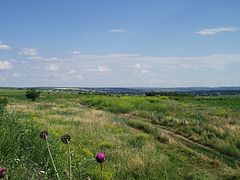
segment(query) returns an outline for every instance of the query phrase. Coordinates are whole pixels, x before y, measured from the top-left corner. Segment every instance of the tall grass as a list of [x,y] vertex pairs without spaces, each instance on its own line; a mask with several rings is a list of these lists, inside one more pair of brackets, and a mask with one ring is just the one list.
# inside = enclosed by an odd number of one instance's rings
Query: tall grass
[[[158,119],[160,123],[175,112],[179,112],[182,106],[188,107],[181,103],[176,102],[165,97],[134,97],[80,96],[76,94],[64,93],[42,93],[41,97],[35,102],[30,102],[20,96],[14,96],[10,91],[9,95],[10,103],[8,107],[9,112],[5,112],[3,118],[1,119],[0,132],[4,138],[0,138],[0,148],[1,156],[0,165],[8,168],[11,179],[55,179],[55,174],[54,169],[51,164],[46,145],[39,137],[40,130],[45,129],[49,130],[49,143],[53,157],[61,179],[66,178],[64,174],[68,168],[67,146],[61,143],[59,137],[66,132],[72,135],[71,147],[72,175],[73,180],[85,179],[89,177],[92,179],[99,179],[102,175],[103,179],[115,179],[119,180],[132,179],[200,179],[220,179],[223,177],[235,177],[234,170],[220,163],[206,158],[202,155],[198,155],[194,152],[187,150],[176,143],[168,143],[167,138],[158,133],[154,127],[155,124],[147,123],[141,118],[134,120],[126,118],[121,120],[111,113],[86,108],[79,103],[79,101],[90,106],[94,105],[97,108],[116,113],[135,113],[140,112],[151,119]],[[104,165],[102,173],[95,161],[95,154],[101,151],[102,147],[106,154],[106,161]],[[179,123],[185,124],[181,118]],[[177,120],[172,118],[174,123]],[[8,92],[3,92],[6,96]],[[94,102],[90,101],[94,98]]]
[[[50,178],[54,176],[54,171],[52,166],[49,162],[48,153],[46,148],[43,144],[39,137],[40,127],[35,124],[32,120],[20,120],[15,113],[9,113],[5,111],[0,118],[0,165],[8,168],[9,170],[8,174],[11,179],[16,179],[17,176],[20,179],[36,179],[45,176]],[[56,155],[60,153],[60,147],[56,141],[52,139],[50,141],[52,145],[52,149],[54,154]],[[63,164],[61,159],[58,159],[58,164],[62,169],[64,164]]]
[[8,99],[6,98],[1,98],[0,96],[0,116],[3,116],[3,114],[5,110],[6,106],[8,102]]
[[98,109],[102,109],[117,114],[123,113],[132,116],[139,116],[155,124],[163,125],[170,128],[176,132],[184,136],[209,146],[227,155],[233,156],[237,158],[240,157],[240,151],[238,139],[240,138],[238,131],[240,123],[239,118],[240,118],[239,107],[239,96],[206,97],[185,96],[181,97],[177,97],[157,96],[153,97],[145,96],[118,96],[90,95],[81,95],[79,98],[80,102],[88,106],[93,106]]

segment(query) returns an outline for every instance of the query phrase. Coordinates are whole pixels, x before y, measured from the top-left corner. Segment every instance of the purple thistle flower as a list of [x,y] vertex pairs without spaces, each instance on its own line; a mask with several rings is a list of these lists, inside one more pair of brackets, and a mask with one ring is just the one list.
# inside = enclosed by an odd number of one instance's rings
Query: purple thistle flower
[[105,157],[106,157],[104,153],[102,152],[101,152],[97,154],[96,157],[96,161],[99,163],[103,163],[105,161]]
[[0,167],[0,179],[3,178],[4,178],[7,173],[7,169],[5,168]]

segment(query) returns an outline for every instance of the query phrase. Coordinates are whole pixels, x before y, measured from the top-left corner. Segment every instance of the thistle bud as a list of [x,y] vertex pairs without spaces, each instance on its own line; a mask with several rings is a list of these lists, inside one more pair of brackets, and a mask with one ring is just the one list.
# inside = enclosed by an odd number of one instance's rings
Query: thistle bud
[[48,137],[48,131],[42,131],[40,134],[40,138],[45,139],[45,141]]
[[65,134],[61,136],[61,140],[64,144],[68,144],[71,140],[71,135],[67,134]]

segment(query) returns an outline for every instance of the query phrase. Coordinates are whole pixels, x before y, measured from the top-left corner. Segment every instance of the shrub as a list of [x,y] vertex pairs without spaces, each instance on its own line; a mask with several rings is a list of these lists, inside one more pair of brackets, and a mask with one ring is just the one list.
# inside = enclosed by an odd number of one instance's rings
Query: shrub
[[30,89],[26,91],[25,95],[27,98],[33,100],[31,101],[35,101],[37,97],[38,98],[39,97],[41,92],[36,90],[37,89]]

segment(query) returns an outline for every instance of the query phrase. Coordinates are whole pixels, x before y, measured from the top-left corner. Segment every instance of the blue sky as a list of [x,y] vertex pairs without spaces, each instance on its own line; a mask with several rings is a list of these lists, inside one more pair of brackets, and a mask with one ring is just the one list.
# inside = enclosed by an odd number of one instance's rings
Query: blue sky
[[132,87],[141,86],[151,87],[202,86],[240,86],[240,58],[240,0],[203,0],[199,1],[187,0],[100,0],[73,0],[69,1],[49,0],[36,1],[32,0],[1,0],[0,5],[0,86],[126,86]]

